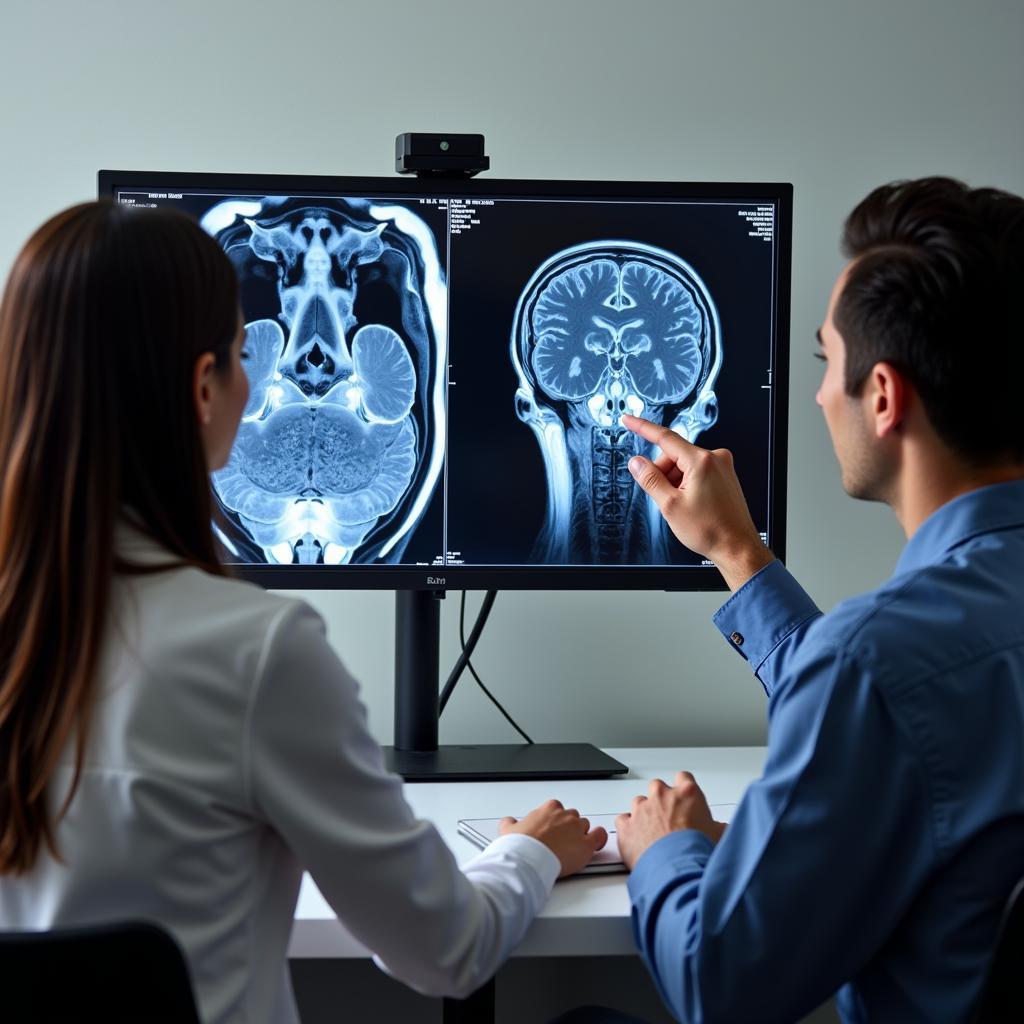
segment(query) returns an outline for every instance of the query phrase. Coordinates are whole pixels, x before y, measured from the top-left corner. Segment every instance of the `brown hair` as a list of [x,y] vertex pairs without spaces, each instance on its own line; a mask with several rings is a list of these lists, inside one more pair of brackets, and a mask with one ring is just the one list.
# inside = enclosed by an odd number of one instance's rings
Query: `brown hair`
[[75,739],[75,768],[72,784],[57,817],[66,811],[80,778],[113,572],[147,570],[118,561],[115,551],[115,522],[126,513],[170,554],[165,566],[189,564],[220,574],[211,528],[208,472],[192,396],[193,367],[200,354],[213,352],[217,368],[227,368],[238,323],[238,285],[232,266],[217,244],[186,216],[171,211],[135,210],[101,202],[78,205],[57,215],[35,231],[15,261],[0,304],[0,874],[27,872],[43,845],[58,855],[45,794],[63,749]]
[[1024,424],[1019,411],[1019,389],[1024,370],[1024,344],[1018,298],[1024,274],[1024,198],[992,188],[973,189],[954,179],[936,177],[881,185],[855,207],[846,222],[841,247],[853,260],[834,318],[846,345],[845,386],[848,393],[857,396],[875,363],[887,361],[905,373],[918,391],[927,416],[939,437],[964,460],[979,465],[1024,458]]

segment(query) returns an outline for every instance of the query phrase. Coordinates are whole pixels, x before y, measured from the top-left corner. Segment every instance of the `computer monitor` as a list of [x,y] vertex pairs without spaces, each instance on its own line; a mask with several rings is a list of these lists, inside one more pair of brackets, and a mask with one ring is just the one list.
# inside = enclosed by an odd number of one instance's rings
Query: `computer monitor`
[[666,424],[701,446],[730,448],[756,525],[777,555],[784,556],[791,185],[775,183],[672,183],[409,179],[100,171],[99,194],[135,208],[169,206],[189,213],[221,244],[238,271],[246,330],[246,369],[251,391],[230,461],[211,478],[218,514],[215,529],[238,574],[273,588],[389,588],[404,596],[467,589],[724,589],[716,568],[678,543],[627,470],[630,456],[652,451],[620,423],[626,412]]

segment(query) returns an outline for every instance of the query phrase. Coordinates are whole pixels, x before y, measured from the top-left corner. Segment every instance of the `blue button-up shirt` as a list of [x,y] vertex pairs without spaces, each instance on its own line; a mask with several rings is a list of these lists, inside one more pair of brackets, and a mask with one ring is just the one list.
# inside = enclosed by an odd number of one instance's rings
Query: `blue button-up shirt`
[[768,694],[769,740],[763,776],[748,789],[717,847],[698,831],[677,831],[656,842],[640,857],[629,882],[636,942],[667,1005],[682,1021],[793,1022],[833,994],[845,1022],[967,1021],[977,1001],[1003,906],[1013,884],[1024,872],[1024,480],[964,493],[935,512],[907,543],[891,580],[824,616],[779,562],[770,564],[733,595],[714,618],[725,638],[749,661]]

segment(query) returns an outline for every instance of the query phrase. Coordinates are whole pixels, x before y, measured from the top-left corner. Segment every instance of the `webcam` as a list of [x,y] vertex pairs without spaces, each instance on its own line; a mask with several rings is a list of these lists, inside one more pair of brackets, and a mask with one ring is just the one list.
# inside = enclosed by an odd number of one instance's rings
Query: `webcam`
[[470,177],[491,167],[489,157],[484,154],[484,138],[483,134],[433,133],[417,133],[407,132],[396,136],[396,171],[401,174],[415,174],[420,177]]

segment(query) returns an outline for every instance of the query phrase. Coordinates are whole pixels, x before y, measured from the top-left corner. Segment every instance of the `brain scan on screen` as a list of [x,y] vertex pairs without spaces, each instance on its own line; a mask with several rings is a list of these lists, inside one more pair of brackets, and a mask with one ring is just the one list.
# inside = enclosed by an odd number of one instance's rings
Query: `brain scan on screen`
[[212,207],[200,221],[226,251],[238,271],[246,313],[259,312],[246,324],[243,360],[251,392],[228,464],[213,475],[213,488],[227,524],[219,528],[226,547],[239,560],[286,564],[345,564],[400,561],[414,528],[423,516],[441,471],[444,446],[443,392],[446,336],[446,284],[434,238],[424,222],[406,207],[377,205],[365,199],[266,198],[225,200]]
[[552,255],[536,270],[519,297],[510,348],[519,384],[515,396],[517,417],[532,429],[545,463],[548,512],[533,557],[550,564],[657,562],[666,558],[667,533],[658,510],[634,483],[626,464],[635,453],[651,454],[643,442],[621,425],[624,412],[669,426],[692,442],[717,420],[718,410],[714,387],[722,362],[721,329],[714,302],[699,275],[676,254],[638,242],[605,240],[575,246]]

